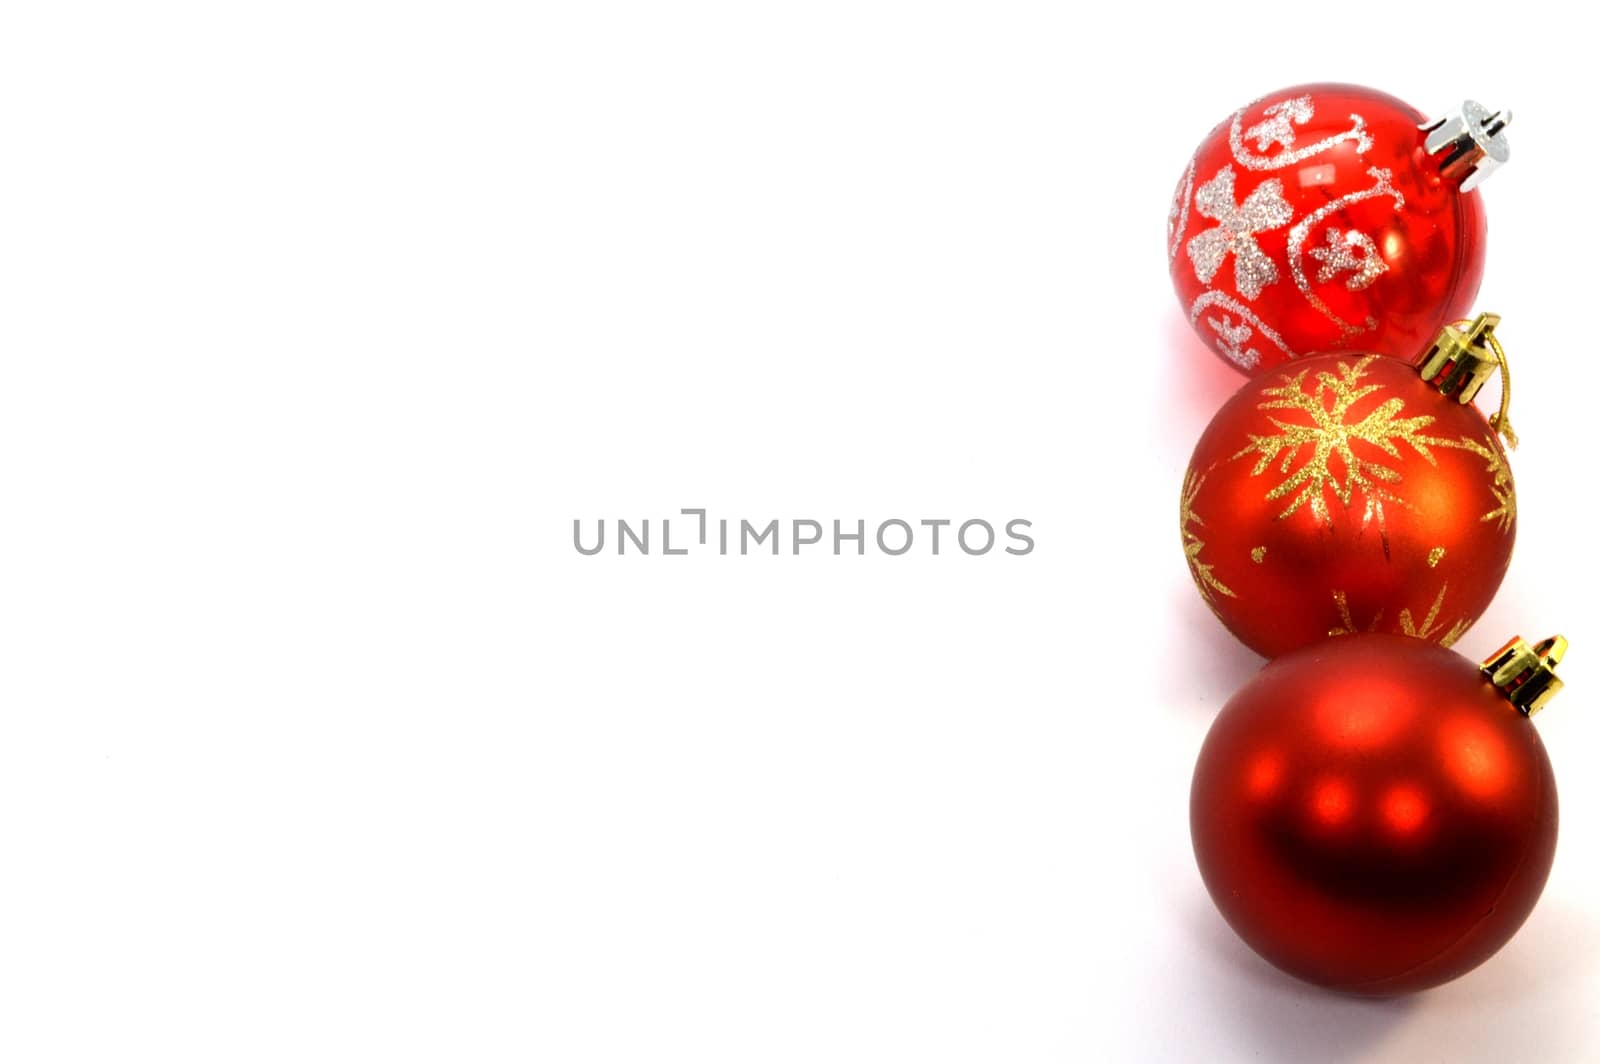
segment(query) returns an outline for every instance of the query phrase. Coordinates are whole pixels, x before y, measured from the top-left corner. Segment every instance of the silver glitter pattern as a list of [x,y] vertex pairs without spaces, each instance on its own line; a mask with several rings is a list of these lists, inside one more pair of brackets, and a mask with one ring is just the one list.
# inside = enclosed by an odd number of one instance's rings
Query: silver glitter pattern
[[1256,150],[1264,153],[1274,142],[1286,149],[1292,149],[1295,141],[1294,125],[1304,125],[1315,114],[1312,98],[1308,95],[1273,104],[1264,110],[1265,119],[1246,130],[1243,135],[1243,139],[1256,141]]
[[1321,263],[1317,273],[1317,282],[1325,283],[1346,272],[1354,274],[1345,280],[1345,287],[1352,291],[1362,290],[1374,282],[1388,267],[1371,238],[1359,230],[1351,229],[1341,234],[1337,228],[1331,227],[1325,231],[1326,245],[1310,249],[1309,255]]
[[1242,347],[1251,337],[1238,332],[1244,328],[1250,328],[1263,339],[1272,344],[1290,360],[1300,356],[1286,344],[1281,335],[1267,325],[1245,305],[1221,291],[1211,290],[1201,294],[1191,306],[1189,315],[1191,326],[1196,325],[1208,308],[1217,307],[1238,317],[1241,322],[1237,324],[1226,314],[1220,320],[1230,332],[1226,338],[1214,322],[1220,319],[1212,318],[1206,320],[1218,334],[1222,347],[1222,353],[1247,370],[1259,363],[1260,354],[1252,348]]
[[1229,254],[1234,255],[1234,275],[1236,288],[1245,299],[1254,300],[1265,287],[1279,279],[1277,267],[1258,245],[1253,234],[1278,228],[1289,223],[1294,212],[1283,196],[1281,181],[1276,178],[1265,180],[1250,193],[1242,204],[1235,204],[1234,169],[1225,165],[1216,175],[1197,190],[1194,197],[1195,209],[1201,216],[1215,220],[1218,224],[1197,234],[1188,241],[1186,248],[1198,279],[1202,284],[1209,284]]
[[1225,313],[1217,317],[1208,317],[1206,322],[1216,334],[1218,345],[1225,356],[1242,368],[1250,371],[1260,363],[1260,354],[1253,348],[1244,347],[1252,337],[1254,331],[1250,325],[1242,323],[1235,323],[1231,316]]
[[[1313,116],[1314,106],[1310,95],[1274,104],[1266,109],[1267,118],[1251,127],[1247,133],[1243,128],[1243,116],[1259,99],[1236,112],[1232,118],[1229,140],[1235,161],[1247,169],[1260,171],[1277,170],[1293,165],[1346,141],[1355,141],[1357,154],[1363,154],[1372,147],[1371,136],[1366,132],[1364,119],[1358,114],[1351,114],[1352,128],[1298,149],[1291,149],[1294,139],[1294,125],[1303,125]],[[1275,143],[1283,145],[1284,150],[1268,157],[1250,152],[1244,142],[1247,137],[1256,140],[1258,153]]]
[[1195,169],[1195,161],[1191,158],[1177,193],[1169,209],[1168,228],[1169,252],[1169,263],[1174,260],[1182,243],[1182,237],[1187,227],[1189,212],[1189,201],[1193,186],[1193,180]]
[[[1389,183],[1392,175],[1389,170],[1372,166],[1366,173],[1376,181],[1372,187],[1345,195],[1333,200],[1302,218],[1290,231],[1287,252],[1287,257],[1295,285],[1310,304],[1333,323],[1347,336],[1373,328],[1378,323],[1372,317],[1361,325],[1355,325],[1340,318],[1312,291],[1303,261],[1305,241],[1308,235],[1323,219],[1356,203],[1384,195],[1391,196],[1397,211],[1404,207],[1404,196]],[[1369,239],[1363,238],[1376,258],[1376,250]],[[1379,269],[1373,273],[1373,280],[1383,270]]]

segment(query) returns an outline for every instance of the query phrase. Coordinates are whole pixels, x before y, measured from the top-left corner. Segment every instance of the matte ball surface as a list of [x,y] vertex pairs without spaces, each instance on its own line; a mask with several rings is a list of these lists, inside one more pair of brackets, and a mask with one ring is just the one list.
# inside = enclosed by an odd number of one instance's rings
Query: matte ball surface
[[1215,353],[1244,372],[1254,374],[1308,354],[1347,350],[1373,351],[1409,360],[1418,358],[1442,326],[1465,315],[1482,280],[1486,225],[1479,192],[1461,193],[1456,182],[1439,177],[1439,162],[1424,150],[1423,113],[1387,94],[1354,85],[1312,84],[1276,91],[1238,110],[1204,138],[1179,182],[1167,221],[1170,273],[1181,307],[1202,339]]
[[1478,409],[1439,394],[1413,368],[1395,359],[1334,355],[1309,359],[1249,381],[1218,411],[1195,448],[1182,490],[1180,517],[1183,545],[1195,584],[1218,617],[1239,639],[1263,655],[1275,656],[1336,634],[1379,630],[1451,644],[1489,605],[1509,565],[1516,529],[1516,496],[1510,468],[1496,433]]
[[1224,706],[1202,747],[1191,788],[1191,827],[1195,853],[1206,888],[1230,926],[1260,955],[1290,974],[1329,987],[1366,996],[1421,990],[1457,977],[1483,962],[1510,939],[1534,907],[1551,868],[1557,837],[1557,797],[1552,769],[1536,730],[1468,661],[1452,652],[1405,636],[1365,635],[1331,640],[1268,665]]

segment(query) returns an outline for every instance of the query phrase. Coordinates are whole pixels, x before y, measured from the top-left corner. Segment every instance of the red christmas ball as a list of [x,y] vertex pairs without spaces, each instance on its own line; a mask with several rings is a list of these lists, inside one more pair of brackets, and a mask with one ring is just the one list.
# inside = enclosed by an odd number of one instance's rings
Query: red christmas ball
[[[1391,632],[1450,644],[1471,626],[1491,601],[1508,567],[1516,532],[1516,495],[1509,465],[1496,431],[1476,407],[1443,394],[1411,365],[1375,356],[1325,355],[1250,380],[1219,410],[1194,449],[1182,490],[1180,517],[1183,545],[1194,582],[1213,612],[1242,642],[1269,658],[1334,635],[1365,631]],[[1446,333],[1478,352],[1478,342],[1451,328]]]
[[[1387,635],[1361,635],[1322,643],[1270,663],[1225,705],[1203,744],[1191,788],[1191,828],[1195,854],[1206,888],[1229,925],[1261,956],[1292,975],[1328,987],[1368,996],[1410,992],[1443,983],[1479,965],[1509,940],[1533,909],[1551,868],[1557,837],[1557,792],[1551,765],[1534,726],[1480,670],[1459,655],[1423,641]],[[1518,683],[1553,683],[1551,643],[1531,650],[1518,639],[1500,657],[1522,656],[1507,674],[1528,665],[1544,678],[1503,680],[1514,698]]]
[[1485,222],[1480,196],[1469,189],[1510,154],[1502,128],[1509,119],[1470,101],[1426,131],[1423,113],[1384,93],[1354,85],[1312,84],[1272,92],[1235,112],[1203,140],[1179,182],[1168,221],[1169,266],[1180,304],[1201,337],[1221,358],[1252,374],[1311,353],[1358,349],[1413,360],[1445,323],[1461,317],[1476,296],[1483,270]]

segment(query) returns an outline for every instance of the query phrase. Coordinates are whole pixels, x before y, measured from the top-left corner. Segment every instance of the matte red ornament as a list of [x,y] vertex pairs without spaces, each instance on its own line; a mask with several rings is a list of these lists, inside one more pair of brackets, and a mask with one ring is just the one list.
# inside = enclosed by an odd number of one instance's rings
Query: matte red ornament
[[[1516,532],[1516,493],[1497,429],[1475,406],[1459,402],[1471,389],[1449,395],[1407,363],[1375,356],[1331,355],[1312,358],[1248,381],[1217,413],[1193,451],[1182,491],[1180,522],[1185,553],[1196,587],[1223,624],[1249,647],[1269,658],[1338,634],[1378,630],[1451,644],[1486,610],[1509,565]],[[1468,333],[1447,328],[1435,352],[1478,361],[1476,373],[1487,374],[1497,363],[1484,344],[1498,318],[1484,314]]]
[[1462,316],[1476,296],[1484,266],[1485,218],[1479,194],[1470,189],[1510,154],[1503,130],[1510,114],[1492,114],[1472,101],[1431,125],[1417,109],[1380,91],[1353,85],[1311,83],[1271,93],[1239,109],[1204,138],[1178,184],[1167,222],[1170,272],[1182,309],[1207,346],[1231,364],[1251,375],[1312,353],[1359,349],[1414,361],[1443,325]]
[[1560,686],[1552,670],[1566,644],[1558,637],[1533,648],[1515,639],[1482,670],[1453,652],[1419,640],[1387,635],[1361,635],[1332,640],[1271,662],[1223,707],[1201,749],[1191,789],[1191,831],[1197,863],[1210,895],[1229,924],[1261,956],[1292,975],[1330,988],[1373,997],[1419,990],[1453,979],[1482,963],[1513,936],[1537,902],[1553,862],[1558,826],[1556,783],[1540,737],[1512,697],[1531,713]]

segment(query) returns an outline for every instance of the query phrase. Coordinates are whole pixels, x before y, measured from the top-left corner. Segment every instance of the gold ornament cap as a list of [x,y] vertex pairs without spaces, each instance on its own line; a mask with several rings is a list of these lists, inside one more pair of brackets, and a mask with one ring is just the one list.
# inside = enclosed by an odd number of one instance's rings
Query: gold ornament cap
[[1446,396],[1453,396],[1462,404],[1469,403],[1477,394],[1486,380],[1496,372],[1501,362],[1493,342],[1494,328],[1502,321],[1498,314],[1481,313],[1463,329],[1459,324],[1446,325],[1421,361],[1420,370],[1421,376]]
[[1554,669],[1566,652],[1568,641],[1558,634],[1531,646],[1520,637],[1514,637],[1481,664],[1480,671],[1524,716],[1531,716],[1545,706],[1564,686]]

